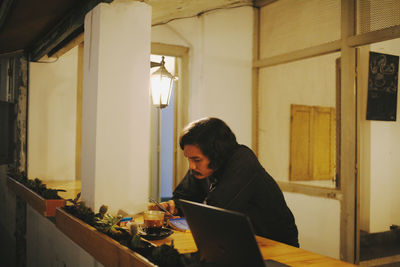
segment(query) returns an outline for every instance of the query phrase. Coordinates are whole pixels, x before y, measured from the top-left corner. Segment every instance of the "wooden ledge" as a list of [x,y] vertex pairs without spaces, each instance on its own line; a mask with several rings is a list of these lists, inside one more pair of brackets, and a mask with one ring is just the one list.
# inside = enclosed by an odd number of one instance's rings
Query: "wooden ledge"
[[23,199],[37,211],[44,216],[49,217],[54,217],[56,214],[56,208],[65,206],[65,199],[45,199],[41,196],[21,183],[10,177],[7,177],[7,184],[10,189],[14,191],[17,195]]
[[105,266],[109,267],[110,266],[120,267],[127,266],[156,266],[143,256],[122,245],[115,240],[104,234],[98,231],[93,227],[85,223],[79,219],[71,215],[62,209],[57,207],[56,212],[56,227],[82,248],[94,257],[98,261]]

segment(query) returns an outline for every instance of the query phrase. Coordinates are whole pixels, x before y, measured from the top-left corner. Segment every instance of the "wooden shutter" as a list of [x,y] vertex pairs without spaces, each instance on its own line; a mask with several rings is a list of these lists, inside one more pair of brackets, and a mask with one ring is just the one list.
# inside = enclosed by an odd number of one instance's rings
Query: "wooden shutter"
[[312,136],[313,162],[313,169],[312,180],[328,180],[333,179],[334,175],[335,149],[335,109],[328,107],[313,107],[313,132]]
[[291,117],[290,150],[290,180],[310,180],[312,175],[312,170],[311,166],[312,159],[310,142],[311,136],[311,121],[312,123],[311,115],[312,110],[309,106],[295,105],[291,105]]
[[290,180],[298,181],[313,180],[329,180],[334,178],[335,169],[335,127],[336,123],[335,116],[335,109],[330,107],[324,107],[297,105],[292,104],[291,109],[290,148],[290,172],[289,174]]

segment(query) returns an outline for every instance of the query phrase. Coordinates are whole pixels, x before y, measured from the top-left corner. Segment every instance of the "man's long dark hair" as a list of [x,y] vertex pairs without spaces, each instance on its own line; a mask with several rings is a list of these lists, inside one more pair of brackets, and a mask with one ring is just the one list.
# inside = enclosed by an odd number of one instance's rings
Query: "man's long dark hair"
[[204,118],[199,120],[192,122],[185,127],[180,136],[180,146],[183,151],[185,145],[197,145],[205,156],[210,160],[209,168],[216,170],[223,166],[232,154],[234,150],[238,145],[234,134],[225,122],[217,118]]

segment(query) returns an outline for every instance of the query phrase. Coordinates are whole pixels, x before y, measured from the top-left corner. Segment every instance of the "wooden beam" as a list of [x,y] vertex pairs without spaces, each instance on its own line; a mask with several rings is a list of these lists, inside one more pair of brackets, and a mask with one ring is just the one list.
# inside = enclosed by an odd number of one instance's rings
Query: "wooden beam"
[[341,0],[341,37],[342,41],[341,54],[341,102],[339,123],[341,128],[340,141],[340,168],[339,172],[343,199],[341,203],[340,240],[340,256],[342,260],[353,263],[356,261],[356,251],[359,244],[356,244],[358,234],[356,220],[356,195],[358,180],[357,182],[356,165],[357,161],[356,156],[356,146],[358,141],[356,137],[356,102],[355,71],[356,59],[355,49],[347,45],[348,38],[355,35],[356,8],[356,0]]
[[286,63],[298,60],[322,55],[334,52],[340,51],[341,47],[341,40],[331,42],[327,43],[316,46],[295,51],[284,54],[258,60],[253,62],[253,67],[258,68],[267,67],[279,64]]
[[347,40],[347,45],[353,47],[361,46],[383,41],[394,39],[400,37],[400,25],[396,25],[391,27],[362,34],[349,37]]
[[2,29],[4,25],[9,13],[12,6],[15,0],[3,0],[0,5],[0,30]]
[[309,185],[307,184],[302,184],[290,182],[277,181],[278,184],[282,191],[287,192],[304,194],[309,196],[313,196],[317,197],[334,199],[338,200],[342,200],[342,194],[340,190],[339,189],[322,187]]
[[[258,92],[259,82],[259,68],[253,68],[252,71],[252,117],[251,115],[252,121],[252,143],[251,141],[252,148],[255,154],[258,155],[259,144],[258,140],[259,136],[258,134],[259,124],[259,118],[258,114],[259,106],[259,96]],[[259,60],[260,50],[260,9],[256,8],[253,8],[254,19],[253,20],[253,41],[252,56],[253,62]]]
[[190,48],[176,45],[165,44],[161,43],[152,43],[151,46],[151,53],[154,54],[161,55],[165,55],[177,57],[181,57],[187,54]]
[[91,10],[98,4],[102,2],[110,3],[114,0],[89,0],[82,5],[78,7],[73,10],[58,24],[50,31],[47,34],[43,39],[36,43],[33,47],[29,52],[31,57],[31,61],[36,61],[46,55],[51,51],[58,45],[66,39],[73,34],[76,34],[76,32],[80,27],[83,33],[83,27],[85,15]]
[[277,1],[278,0],[255,0],[253,1],[254,5],[254,6],[258,7],[262,7],[268,5]]

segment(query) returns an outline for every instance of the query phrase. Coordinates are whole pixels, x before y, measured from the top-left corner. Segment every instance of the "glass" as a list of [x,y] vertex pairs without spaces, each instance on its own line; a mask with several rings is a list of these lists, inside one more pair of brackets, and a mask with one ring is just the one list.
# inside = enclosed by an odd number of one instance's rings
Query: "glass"
[[164,212],[156,210],[149,210],[144,212],[144,227],[147,234],[159,234],[161,231],[162,227],[164,223]]

